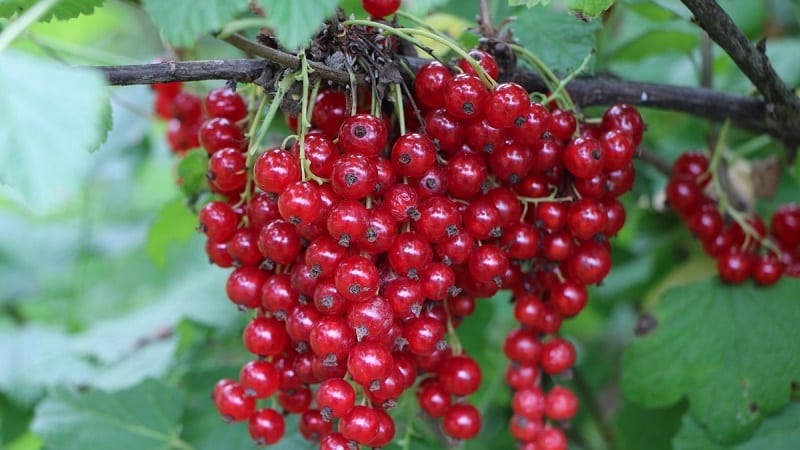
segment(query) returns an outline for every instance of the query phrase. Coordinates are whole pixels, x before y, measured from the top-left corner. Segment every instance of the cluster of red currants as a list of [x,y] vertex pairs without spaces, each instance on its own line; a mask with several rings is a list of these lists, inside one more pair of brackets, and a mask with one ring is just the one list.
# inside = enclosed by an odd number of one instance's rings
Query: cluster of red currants
[[[631,188],[635,172],[631,161],[644,129],[638,112],[627,104],[608,108],[598,125],[579,123],[571,112],[533,102],[524,87],[506,82],[488,89],[466,61],[459,63],[463,73],[455,75],[438,61],[425,64],[414,83],[415,112],[406,107],[408,121],[395,114],[350,113],[347,94],[337,90],[321,90],[310,108],[312,128],[286,146],[263,150],[247,168],[246,139],[241,127],[247,116],[246,102],[229,88],[215,89],[202,101],[182,91],[179,84],[156,86],[156,110],[170,120],[168,139],[178,153],[201,144],[209,153],[209,186],[222,199],[209,202],[199,211],[200,229],[207,237],[206,251],[213,264],[233,269],[226,283],[227,296],[239,307],[257,312],[244,330],[244,345],[256,358],[242,366],[238,380],[224,378],[214,389],[213,400],[226,421],[248,421],[251,437],[262,446],[278,442],[285,433],[284,413],[300,414],[299,432],[325,450],[386,446],[395,436],[395,424],[388,412],[404,391],[414,388],[421,412],[440,421],[443,434],[455,440],[470,439],[481,430],[481,413],[465,399],[481,385],[481,367],[463,350],[454,331],[475,309],[475,298],[491,297],[501,289],[513,292],[514,315],[521,325],[507,336],[503,349],[511,362],[505,377],[513,391],[511,432],[523,447],[544,450],[566,449],[566,435],[555,425],[572,417],[578,409],[577,396],[559,384],[577,359],[571,342],[557,336],[562,320],[578,314],[588,302],[586,286],[601,282],[611,268],[608,238],[619,232],[626,214],[617,197]],[[490,78],[497,79],[497,64],[491,56],[475,49],[472,53]],[[260,402],[275,395],[281,411]]]
[[677,212],[689,229],[700,241],[706,254],[716,260],[718,273],[723,280],[730,283],[740,283],[751,277],[758,284],[766,286],[776,283],[783,275],[800,276],[800,208],[794,203],[782,205],[773,215],[769,231],[759,216],[751,215],[741,220],[728,221],[711,196],[717,197],[716,188],[711,182],[713,178],[708,157],[700,152],[688,152],[681,155],[674,163],[671,176],[666,187],[666,194],[670,207]]

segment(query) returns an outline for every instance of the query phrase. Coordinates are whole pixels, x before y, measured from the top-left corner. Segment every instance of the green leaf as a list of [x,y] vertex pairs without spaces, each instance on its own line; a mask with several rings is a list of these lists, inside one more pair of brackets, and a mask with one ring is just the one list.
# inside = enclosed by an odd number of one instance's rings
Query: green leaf
[[149,450],[174,448],[183,401],[180,391],[153,380],[147,380],[131,389],[114,393],[92,390],[84,392],[62,387],[55,389],[37,408],[32,429],[41,436],[48,447],[62,450],[109,449],[115,448]]
[[680,26],[677,23],[662,27],[650,27],[644,32],[636,36],[615,50],[609,57],[622,60],[640,61],[659,53],[672,52],[682,53],[688,55],[699,45],[699,38],[696,30],[688,25],[685,28],[681,22]]
[[182,199],[176,199],[161,208],[155,221],[150,227],[145,247],[147,254],[159,268],[165,266],[167,258],[167,250],[170,244],[176,242],[185,242],[194,235],[197,224],[197,218],[187,207]]
[[181,159],[178,165],[177,172],[178,176],[181,181],[180,188],[187,198],[193,198],[209,188],[206,180],[206,175],[208,168],[208,158],[207,153],[204,149],[200,148],[188,152],[185,157]]
[[[65,20],[77,17],[81,14],[89,15],[93,13],[94,9],[102,5],[105,0],[61,0],[38,20],[49,21],[54,17],[59,20]],[[22,13],[35,4],[39,0],[0,0],[0,17],[8,18],[17,13]]]
[[578,14],[582,17],[586,17],[593,18],[598,16],[613,5],[614,0],[567,0],[567,7],[573,12]]
[[800,403],[794,402],[782,410],[776,415],[765,418],[764,422],[751,439],[738,445],[728,446],[722,446],[709,440],[706,434],[689,413],[684,416],[683,426],[673,441],[673,449],[678,450],[792,450],[800,449]]
[[258,0],[259,5],[265,10],[268,22],[275,32],[277,38],[286,48],[295,49],[306,44],[316,31],[320,28],[327,17],[332,16],[340,0],[305,0],[301,1],[291,0],[286,1]]
[[771,288],[756,287],[752,282],[735,286],[723,285],[717,277],[667,291],[657,306],[649,313],[657,324],[653,331],[634,340],[623,355],[623,374],[621,384],[626,397],[647,407],[663,407],[677,402],[684,396],[688,398],[691,412],[714,440],[721,443],[729,443],[745,439],[755,431],[764,416],[781,408],[790,400],[790,382],[800,379],[800,327],[800,305],[797,301],[800,280],[786,278]]
[[683,416],[687,408],[685,402],[667,408],[651,409],[643,408],[631,402],[625,402],[614,421],[614,431],[616,450],[672,450],[670,442],[678,431]]
[[525,6],[529,8],[539,5],[548,5],[550,2],[550,0],[509,0],[509,6]]
[[581,21],[570,15],[563,12],[558,12],[548,8],[537,8],[521,11],[517,20],[510,25],[514,28],[514,36],[518,39],[520,44],[538,56],[551,70],[561,73],[566,73],[579,67],[584,58],[594,49],[596,42],[595,33],[601,25],[596,21],[589,23]]
[[94,163],[89,151],[101,142],[105,133],[104,112],[107,107],[107,92],[103,77],[97,72],[86,69],[70,67],[10,51],[0,54],[0,129],[0,185],[6,184],[17,191],[28,207],[38,212],[54,208],[76,196],[83,181]]
[[153,22],[163,34],[168,41],[175,46],[182,47],[192,46],[198,36],[218,29],[227,22],[234,18],[235,14],[247,9],[248,0],[142,0],[142,4],[145,10],[150,16]]
[[450,0],[407,0],[401,3],[401,7],[416,16],[422,16],[427,14],[434,9],[439,8],[447,4]]
[[61,383],[84,384],[89,382],[94,374],[94,367],[77,355],[71,347],[70,337],[66,333],[40,327],[31,326],[0,333],[0,389],[16,402],[22,404],[29,404],[41,395],[43,387]]

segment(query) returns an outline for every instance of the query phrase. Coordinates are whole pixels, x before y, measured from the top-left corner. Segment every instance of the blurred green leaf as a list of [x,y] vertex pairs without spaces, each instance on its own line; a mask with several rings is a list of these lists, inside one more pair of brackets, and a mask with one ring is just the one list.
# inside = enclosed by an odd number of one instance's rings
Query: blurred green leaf
[[158,267],[164,267],[167,260],[167,249],[171,243],[180,242],[185,242],[196,233],[197,219],[187,207],[182,199],[176,199],[162,207],[150,228],[145,246],[147,254]]
[[667,408],[651,409],[643,408],[631,402],[625,402],[614,421],[614,431],[616,450],[672,450],[670,443],[673,437],[677,433],[687,408],[684,402]]
[[17,403],[24,405],[30,404],[40,396],[44,387],[59,384],[84,384],[89,382],[94,374],[94,367],[87,361],[83,359],[73,350],[69,335],[59,331],[35,326],[21,328],[0,332],[0,389],[11,399]]
[[291,1],[257,0],[258,4],[265,10],[268,22],[275,32],[277,38],[282,44],[291,49],[296,49],[306,44],[316,31],[320,28],[327,17],[332,16],[340,0],[313,0]]
[[754,435],[746,442],[736,445],[728,446],[720,445],[710,440],[704,431],[697,423],[691,414],[685,414],[683,421],[683,425],[673,441],[673,449],[678,450],[793,450],[800,448],[800,403],[792,402],[777,414],[773,416],[766,417]]
[[671,26],[649,27],[646,31],[630,40],[618,48],[609,56],[618,60],[624,60],[637,61],[651,57],[656,53],[673,52],[689,54],[699,45],[699,36],[696,31],[689,26]]
[[83,391],[61,387],[55,389],[37,408],[32,429],[42,437],[47,446],[61,450],[112,449],[134,449],[149,450],[174,448],[178,438],[179,422],[183,401],[180,391],[153,380],[147,380],[133,388],[114,393],[97,390]]
[[509,0],[509,6],[525,6],[529,8],[539,5],[548,5],[551,0]]
[[107,105],[105,81],[99,72],[67,66],[9,51],[0,55],[0,125],[0,185],[6,184],[19,191],[29,209],[39,212],[56,208],[76,195],[92,164],[92,159],[88,151],[100,143],[106,132],[103,116]]
[[451,0],[407,0],[402,2],[401,7],[414,15],[421,17],[433,10],[441,7],[447,4]]
[[581,16],[588,17],[596,17],[612,6],[614,4],[614,0],[567,0],[567,7],[573,12],[579,13]]
[[142,5],[154,23],[172,45],[179,47],[191,47],[199,35],[219,29],[224,24],[234,18],[236,13],[247,9],[248,0],[142,0]]
[[512,22],[510,26],[514,29],[514,35],[518,40],[520,44],[535,54],[552,70],[559,73],[566,73],[579,67],[584,58],[593,50],[596,44],[595,33],[601,25],[595,21],[590,23],[584,22],[565,12],[555,11],[549,8],[535,8],[521,11],[516,21]]
[[626,350],[623,359],[622,389],[628,398],[648,407],[663,407],[675,403],[687,395],[692,414],[699,419],[715,442],[728,443],[743,440],[752,434],[764,416],[781,408],[789,401],[790,383],[800,377],[800,329],[796,325],[800,320],[800,304],[796,299],[800,281],[786,278],[771,288],[758,287],[750,283],[733,286],[721,284],[718,277],[669,290],[650,313],[657,324],[653,331],[636,339]]
[[177,174],[181,181],[180,188],[187,198],[193,198],[197,196],[202,192],[208,189],[206,175],[208,168],[208,157],[205,149],[199,148],[187,153],[178,163]]
[[[43,15],[39,20],[48,21],[54,17],[60,20],[65,20],[77,17],[81,14],[92,14],[95,8],[101,6],[106,0],[60,0],[56,5],[51,8],[49,12]],[[17,13],[21,13],[37,3],[38,0],[0,0],[0,17],[8,18]]]

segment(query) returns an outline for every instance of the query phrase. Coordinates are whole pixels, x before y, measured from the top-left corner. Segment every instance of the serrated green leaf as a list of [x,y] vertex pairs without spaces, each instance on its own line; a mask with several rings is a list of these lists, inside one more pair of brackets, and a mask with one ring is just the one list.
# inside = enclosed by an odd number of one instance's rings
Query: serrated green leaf
[[54,208],[75,196],[93,163],[88,151],[96,146],[104,137],[103,112],[107,105],[107,92],[104,78],[97,72],[86,69],[70,67],[9,51],[0,55],[0,125],[0,183],[17,189],[29,208],[38,212]]
[[786,278],[771,288],[756,287],[752,282],[735,286],[723,285],[717,277],[669,290],[650,313],[658,324],[653,331],[634,340],[623,355],[623,373],[621,385],[627,398],[649,407],[665,407],[687,396],[691,412],[714,440],[723,444],[744,440],[752,434],[766,415],[783,407],[790,400],[790,383],[800,378],[800,327],[800,305],[797,301],[800,281]]
[[187,207],[182,199],[177,199],[163,206],[149,230],[147,241],[145,245],[146,253],[158,267],[164,267],[167,259],[167,249],[170,244],[176,242],[184,242],[194,235],[197,224],[197,218]]
[[678,434],[673,441],[673,450],[680,450],[795,450],[800,448],[800,403],[794,402],[775,415],[765,418],[763,423],[749,440],[740,444],[731,446],[725,446],[712,442],[690,414],[684,416],[683,425]]
[[[39,19],[41,21],[49,21],[54,17],[59,20],[65,20],[77,17],[81,14],[92,14],[96,8],[103,4],[106,0],[61,0]],[[39,0],[0,0],[0,17],[8,18],[17,13],[22,13],[35,4]]]
[[598,16],[613,5],[614,0],[567,0],[567,6],[569,10],[580,15],[582,17],[587,18],[593,18]]
[[174,448],[183,401],[180,391],[153,380],[147,380],[133,388],[115,393],[93,390],[84,392],[62,387],[55,389],[37,408],[32,429],[41,436],[48,447],[63,450],[110,449],[114,448],[150,450]]
[[325,19],[333,15],[340,0],[308,0],[298,1],[292,0],[286,1],[258,0],[259,5],[264,9],[268,22],[275,32],[277,38],[286,48],[296,49],[306,44],[313,35],[322,25]]
[[206,175],[208,168],[208,157],[207,152],[201,148],[188,152],[180,161],[177,168],[177,174],[180,180],[180,188],[187,198],[194,198],[207,189]]
[[509,6],[525,6],[529,8],[539,5],[548,5],[550,2],[550,0],[509,0]]
[[153,22],[171,44],[180,47],[192,46],[199,35],[216,30],[234,17],[236,13],[247,9],[248,0],[142,0],[142,4],[145,10],[150,16]]
[[[699,34],[687,24],[684,30],[675,26],[658,27],[650,27],[644,32],[636,36],[615,50],[609,57],[621,60],[637,61],[651,57],[658,53],[673,52],[683,53],[689,55],[699,44]],[[684,28],[682,22],[680,28]]]
[[564,74],[579,67],[584,58],[594,49],[596,42],[595,33],[601,25],[595,21],[590,23],[584,22],[564,12],[558,12],[548,8],[537,8],[522,11],[519,15],[517,20],[511,24],[514,30],[514,35],[518,40],[520,44],[538,56],[553,71]]

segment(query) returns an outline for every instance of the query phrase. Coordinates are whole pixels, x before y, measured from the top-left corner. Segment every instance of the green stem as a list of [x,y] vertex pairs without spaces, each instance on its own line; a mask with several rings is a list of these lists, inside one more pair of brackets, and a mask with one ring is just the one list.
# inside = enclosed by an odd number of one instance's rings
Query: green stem
[[[554,92],[558,91],[561,82],[552,70],[537,56],[526,48],[516,44],[510,44],[511,49],[520,56],[530,67],[541,75],[549,91]],[[570,97],[564,91],[564,95],[556,97],[560,107],[572,111],[576,110]]]
[[393,86],[395,101],[395,108],[400,130],[400,134],[402,135],[406,134],[406,127],[404,115],[404,110],[402,96],[402,92],[400,83],[394,83]]
[[485,86],[490,89],[498,84],[485,72],[478,62],[456,43],[445,37],[429,31],[415,28],[396,28],[386,24],[367,20],[348,20],[341,23],[343,25],[358,25],[372,27],[381,29],[388,33],[410,42],[429,53],[433,53],[418,40],[411,37],[414,35],[422,36],[435,41],[445,46],[464,59],[472,66]]
[[194,450],[194,447],[190,444],[179,437],[178,436],[174,436],[170,443],[171,447],[174,448],[178,450]]
[[6,27],[0,35],[0,53],[4,50],[20,35],[28,28],[51,9],[60,0],[41,0],[34,5]]
[[308,74],[311,71],[304,51],[300,51],[299,56],[301,62],[300,77],[302,81],[301,113],[299,123],[300,128],[298,140],[299,142],[299,156],[301,172],[301,179],[306,182],[305,137],[310,126],[309,111],[308,105],[309,93],[309,86],[310,84]]
[[568,94],[562,96],[562,94],[567,84],[585,70],[594,53],[592,50],[584,59],[579,67],[559,82],[558,87],[547,97],[543,103],[547,104],[552,100],[561,98],[567,102],[573,111],[575,108],[574,104]]
[[453,325],[452,316],[449,310],[448,306],[447,301],[443,301],[443,305],[447,316],[447,323],[446,325],[448,334],[451,342],[450,343],[452,350],[453,355],[460,355],[463,351],[463,347]]

